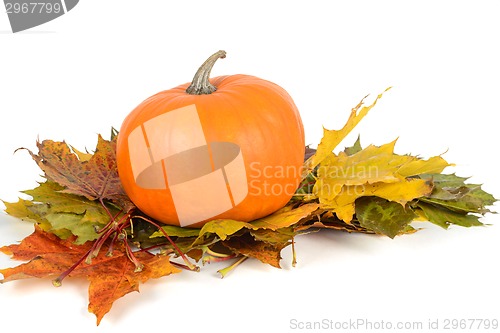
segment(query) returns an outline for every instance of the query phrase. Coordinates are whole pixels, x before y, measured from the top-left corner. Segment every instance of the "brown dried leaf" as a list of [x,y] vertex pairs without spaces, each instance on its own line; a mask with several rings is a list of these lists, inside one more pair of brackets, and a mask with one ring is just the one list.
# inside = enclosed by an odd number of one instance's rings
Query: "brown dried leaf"
[[57,142],[50,140],[45,140],[41,142],[37,142],[38,154],[28,151],[32,157],[43,171],[47,180],[55,182],[64,187],[62,192],[82,196],[90,200],[101,200],[105,199],[118,203],[125,211],[132,209],[133,205],[126,195],[121,185],[116,166],[116,140],[108,141],[104,139],[99,135],[96,149],[94,153],[90,158],[80,159],[70,148],[65,142]]
[[248,257],[252,257],[277,268],[280,268],[281,250],[291,243],[284,243],[286,244],[264,242],[255,240],[250,234],[247,233],[241,236],[229,238],[221,243],[233,252],[238,255],[242,255]]

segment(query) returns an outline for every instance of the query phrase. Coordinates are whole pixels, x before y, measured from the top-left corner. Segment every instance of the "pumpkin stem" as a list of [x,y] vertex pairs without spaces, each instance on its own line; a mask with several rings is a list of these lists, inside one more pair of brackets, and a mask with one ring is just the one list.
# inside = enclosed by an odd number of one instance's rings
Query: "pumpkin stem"
[[218,89],[209,82],[210,73],[216,61],[220,58],[225,58],[227,52],[220,50],[208,58],[200,67],[196,73],[194,77],[190,86],[186,90],[187,93],[191,95],[196,95],[211,94]]

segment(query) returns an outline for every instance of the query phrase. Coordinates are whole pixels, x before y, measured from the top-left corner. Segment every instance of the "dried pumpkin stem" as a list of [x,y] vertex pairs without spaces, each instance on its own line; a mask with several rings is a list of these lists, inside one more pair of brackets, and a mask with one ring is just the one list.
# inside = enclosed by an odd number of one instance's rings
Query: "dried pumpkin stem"
[[211,71],[216,61],[220,58],[225,58],[227,52],[220,50],[208,58],[201,66],[196,73],[190,86],[186,90],[187,93],[191,95],[197,95],[210,94],[216,91],[218,89],[212,85],[209,81]]

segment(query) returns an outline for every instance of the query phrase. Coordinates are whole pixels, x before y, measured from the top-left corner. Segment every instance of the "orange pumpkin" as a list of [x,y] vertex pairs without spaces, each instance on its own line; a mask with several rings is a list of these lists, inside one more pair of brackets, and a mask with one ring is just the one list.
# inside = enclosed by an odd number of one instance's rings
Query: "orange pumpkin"
[[223,50],[213,55],[200,67],[191,84],[184,84],[149,97],[135,108],[125,119],[120,131],[117,144],[117,162],[120,179],[127,194],[140,210],[149,216],[166,224],[197,227],[212,219],[229,219],[249,221],[265,216],[281,208],[288,203],[299,184],[305,148],[303,125],[298,111],[292,99],[284,89],[271,82],[247,75],[223,76],[209,79],[210,72],[217,59],[226,57]]

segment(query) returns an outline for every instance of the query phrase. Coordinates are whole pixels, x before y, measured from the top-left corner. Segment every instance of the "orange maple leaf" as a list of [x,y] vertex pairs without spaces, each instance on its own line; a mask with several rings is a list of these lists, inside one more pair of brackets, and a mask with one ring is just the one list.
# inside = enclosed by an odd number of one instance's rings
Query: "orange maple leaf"
[[[168,255],[155,254],[145,251],[135,251],[134,255],[144,267],[137,273],[135,264],[128,258],[123,246],[116,245],[112,256],[107,256],[102,253],[95,257],[90,264],[82,263],[72,270],[69,276],[76,277],[86,277],[89,281],[89,301],[88,310],[96,315],[98,325],[105,314],[109,312],[114,301],[133,291],[139,291],[139,285],[150,279],[159,278],[181,271],[173,266]],[[75,245],[71,239],[64,240],[35,226],[35,232],[27,237],[21,243],[0,248],[1,252],[11,255],[13,259],[28,261],[27,263],[11,268],[1,269],[0,273],[5,277],[0,283],[34,277],[39,278],[56,278],[63,272],[67,270],[86,257],[93,244],[89,242],[82,245]]]

